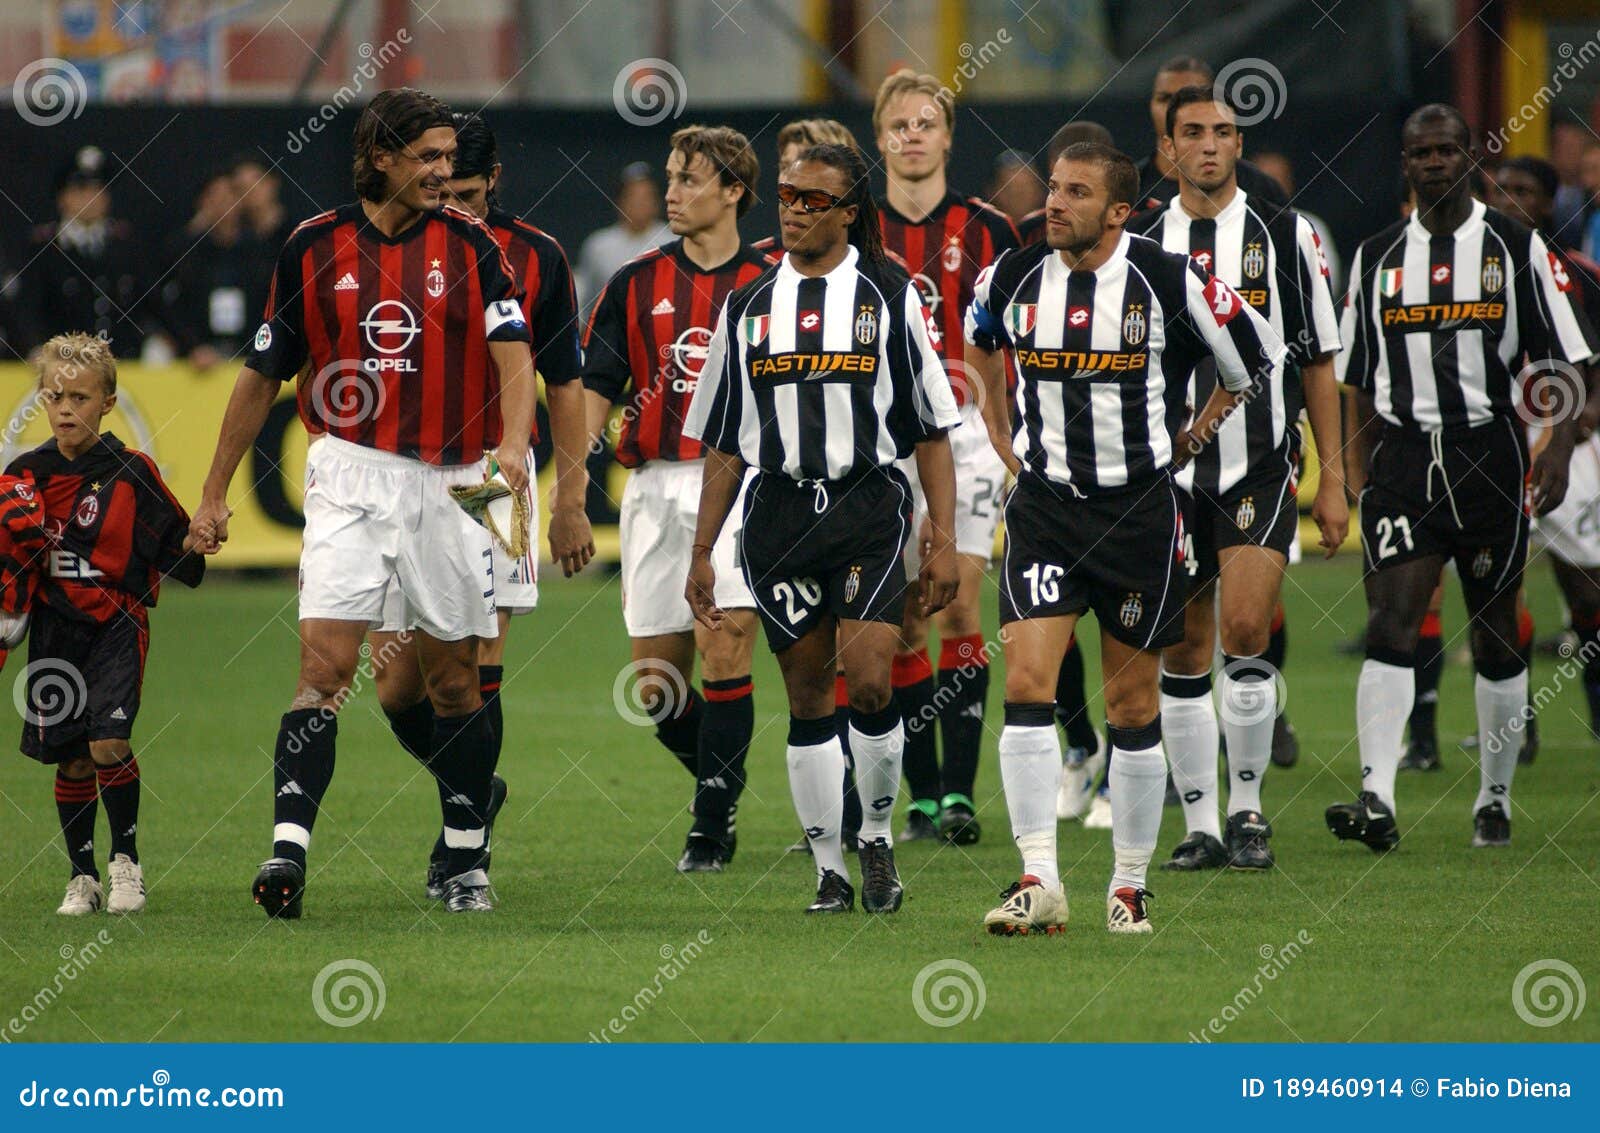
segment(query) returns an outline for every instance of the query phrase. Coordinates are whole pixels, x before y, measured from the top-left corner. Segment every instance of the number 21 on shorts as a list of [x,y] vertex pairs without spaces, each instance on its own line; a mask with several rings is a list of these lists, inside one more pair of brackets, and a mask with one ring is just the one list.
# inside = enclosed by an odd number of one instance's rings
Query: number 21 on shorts
[[1374,527],[1377,537],[1377,552],[1375,558],[1380,561],[1396,555],[1403,550],[1407,552],[1414,550],[1414,544],[1409,517],[1401,516],[1391,517],[1385,516],[1377,519]]

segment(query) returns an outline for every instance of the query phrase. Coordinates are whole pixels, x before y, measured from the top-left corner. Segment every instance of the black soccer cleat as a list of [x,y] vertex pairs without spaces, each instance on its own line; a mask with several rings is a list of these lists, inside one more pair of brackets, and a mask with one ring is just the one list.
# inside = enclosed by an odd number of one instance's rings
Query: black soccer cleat
[[862,892],[862,909],[869,913],[892,913],[900,910],[904,893],[894,862],[893,850],[883,837],[859,845],[858,852],[863,881]]
[[943,841],[955,845],[975,845],[981,838],[981,826],[976,818],[972,800],[965,795],[953,793],[944,796],[938,818],[938,834]]
[[708,872],[722,872],[725,863],[724,850],[721,843],[707,835],[692,832],[688,835],[683,853],[676,866],[677,871],[681,873]]
[[1226,842],[1229,868],[1240,870],[1268,870],[1274,865],[1274,857],[1267,843],[1272,833],[1270,826],[1258,812],[1242,811],[1229,817],[1226,829]]
[[488,912],[494,909],[487,872],[480,868],[450,878],[445,882],[444,906],[450,913]]
[[[448,853],[441,830],[431,853],[425,880],[425,893],[429,900],[442,900],[445,895],[445,889]],[[487,871],[490,866],[492,836],[495,819],[502,808],[508,795],[507,783],[497,774],[493,774],[491,780],[491,793],[485,821],[485,851],[482,868]]]
[[1297,733],[1285,714],[1280,713],[1275,720],[1270,759],[1273,765],[1284,768],[1294,767],[1298,760],[1300,753],[1300,746]]
[[1375,852],[1383,852],[1397,847],[1400,837],[1392,811],[1372,792],[1362,791],[1355,802],[1330,806],[1325,810],[1325,819],[1331,832],[1340,839],[1361,841]]
[[1503,803],[1498,800],[1485,805],[1474,813],[1474,834],[1471,845],[1475,848],[1509,847],[1511,841],[1510,820]]
[[272,858],[262,864],[251,886],[251,892],[255,904],[263,908],[270,919],[299,919],[302,914],[302,902],[305,883],[304,871],[296,862],[284,858]]
[[1531,765],[1535,760],[1539,751],[1540,745],[1537,716],[1529,716],[1524,734],[1524,742],[1518,753],[1518,765]]
[[914,800],[910,805],[907,816],[907,822],[897,837],[897,841],[904,843],[938,839],[940,834],[938,825],[939,807],[937,801],[930,799]]
[[1194,831],[1175,847],[1169,861],[1162,863],[1160,868],[1164,870],[1189,872],[1221,868],[1229,863],[1229,854],[1221,841],[1207,833]]
[[1436,771],[1441,769],[1440,753],[1435,738],[1412,739],[1398,765],[1400,770],[1409,771]]
[[854,907],[855,893],[849,882],[839,874],[831,870],[824,870],[821,876],[815,901],[804,910],[808,914],[839,914],[851,912]]

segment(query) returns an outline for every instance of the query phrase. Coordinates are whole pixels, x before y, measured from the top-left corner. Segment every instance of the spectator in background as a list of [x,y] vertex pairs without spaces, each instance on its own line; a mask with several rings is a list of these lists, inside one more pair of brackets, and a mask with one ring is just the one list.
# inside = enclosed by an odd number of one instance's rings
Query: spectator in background
[[1574,239],[1568,234],[1566,239],[1578,246],[1590,259],[1600,259],[1600,142],[1590,141],[1583,149],[1580,160],[1579,179],[1581,206],[1578,222],[1581,238]]
[[107,154],[95,145],[77,149],[55,179],[57,220],[35,227],[14,284],[19,343],[23,351],[33,350],[58,333],[82,329],[109,341],[116,358],[139,358],[147,336],[160,332],[159,306],[145,277],[144,260],[127,223],[111,217],[110,164]]
[[984,198],[1016,222],[1034,210],[1042,207],[1045,199],[1045,187],[1027,155],[1015,149],[1007,149],[997,156],[989,182],[984,191]]
[[1550,161],[1558,173],[1559,183],[1554,200],[1552,231],[1563,243],[1572,244],[1581,239],[1580,219],[1584,212],[1585,196],[1581,184],[1581,168],[1583,151],[1591,136],[1577,122],[1559,121],[1551,126]]
[[251,242],[244,239],[245,218],[234,170],[220,167],[205,178],[196,197],[194,214],[183,229],[169,237],[164,247],[162,263],[168,268],[161,289],[163,320],[173,338],[175,352],[203,371],[240,355],[253,332],[250,286],[256,265],[252,263]]
[[[1331,230],[1323,219],[1297,203],[1293,206],[1311,225],[1321,245],[1328,269],[1332,291],[1336,298],[1343,295],[1344,281],[1342,263],[1332,236]],[[1292,163],[1286,155],[1276,151],[1263,151],[1255,156],[1255,165],[1279,186],[1287,199],[1293,201],[1296,190]]]
[[622,170],[613,204],[619,216],[619,222],[591,233],[581,245],[575,275],[578,303],[585,316],[605,284],[625,263],[671,239],[670,229],[662,222],[662,191],[649,164],[635,161]]
[[282,178],[276,169],[257,154],[243,153],[232,161],[232,174],[242,220],[241,237],[237,254],[247,267],[247,277],[244,283],[247,310],[253,312],[264,310],[277,259],[298,222],[281,200]]

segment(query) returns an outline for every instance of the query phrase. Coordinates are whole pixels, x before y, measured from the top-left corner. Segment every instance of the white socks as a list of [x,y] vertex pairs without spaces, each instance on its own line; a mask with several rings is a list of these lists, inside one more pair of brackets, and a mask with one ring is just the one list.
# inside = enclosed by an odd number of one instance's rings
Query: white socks
[[[1395,808],[1395,779],[1402,752],[1402,736],[1415,696],[1415,673],[1413,667],[1393,665],[1368,658],[1364,663],[1359,677],[1356,700],[1357,729],[1362,770],[1362,789],[1373,793],[1394,812]],[[1510,758],[1515,762],[1515,751]]]
[[1141,728],[1110,727],[1111,759],[1109,777],[1110,798],[1113,820],[1114,871],[1108,892],[1123,887],[1145,889],[1147,869],[1157,843],[1165,795],[1166,760],[1162,750],[1162,722],[1160,715]]
[[841,826],[843,802],[844,753],[830,716],[816,721],[791,719],[787,759],[791,791],[797,814],[810,842],[819,876],[823,870],[831,870],[848,879],[841,844]]
[[1230,815],[1246,811],[1261,813],[1261,781],[1269,764],[1278,708],[1276,675],[1272,668],[1258,657],[1230,658],[1226,660],[1221,683],[1223,730],[1226,737],[1229,765],[1229,796],[1227,808]]
[[[855,780],[862,807],[862,820],[859,837],[866,844],[882,837],[891,847],[893,843],[891,827],[901,774],[904,745],[903,722],[892,700],[883,713],[868,717],[852,712],[849,728],[850,748],[855,766]],[[867,734],[857,725],[863,725],[869,730],[880,730],[892,716],[892,723],[879,734]]]
[[[1506,815],[1510,816],[1510,791],[1519,753],[1525,737],[1526,719],[1521,719],[1528,703],[1528,673],[1526,668],[1516,676],[1502,680],[1490,680],[1480,674],[1475,678],[1475,698],[1479,737],[1480,787],[1474,811],[1494,801],[1502,802]],[[1518,726],[1512,727],[1512,719],[1520,719]]]
[[1192,676],[1173,675],[1162,671],[1160,706],[1163,739],[1175,787],[1181,796],[1187,831],[1199,831],[1221,839],[1218,811],[1218,722],[1211,696],[1211,679],[1209,673]]
[[1061,887],[1057,857],[1055,804],[1060,782],[1062,754],[1051,705],[1006,705],[1006,723],[999,742],[1000,768],[1013,835],[1023,859],[1023,872],[1037,877],[1047,888]]

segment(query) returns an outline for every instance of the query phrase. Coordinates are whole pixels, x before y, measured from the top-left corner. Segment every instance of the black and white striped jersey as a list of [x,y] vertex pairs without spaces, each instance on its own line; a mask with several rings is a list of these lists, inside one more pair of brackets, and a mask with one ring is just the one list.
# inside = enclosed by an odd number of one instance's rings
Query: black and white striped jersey
[[[1184,253],[1233,287],[1244,302],[1262,316],[1289,351],[1284,365],[1274,372],[1261,394],[1230,415],[1211,443],[1176,475],[1183,489],[1216,495],[1231,489],[1249,472],[1266,464],[1287,469],[1289,457],[1300,449],[1296,418],[1303,402],[1298,369],[1323,355],[1337,352],[1340,346],[1338,320],[1325,263],[1314,230],[1306,219],[1288,208],[1260,209],[1241,189],[1214,218],[1191,218],[1176,195],[1140,229],[1170,252]],[[1191,378],[1189,399],[1196,412],[1210,396],[1217,381],[1213,360],[1203,358]]]
[[1475,200],[1467,219],[1453,233],[1430,234],[1416,214],[1362,243],[1353,260],[1342,331],[1346,349],[1335,364],[1339,380],[1373,395],[1377,413],[1392,424],[1431,430],[1479,425],[1515,411],[1515,379],[1524,358],[1581,364],[1600,352],[1600,339],[1581,308],[1579,287],[1543,239],[1523,224]]
[[685,433],[764,471],[799,479],[838,480],[909,456],[917,443],[940,435],[961,421],[930,318],[909,278],[896,267],[862,264],[853,245],[842,263],[822,277],[803,277],[788,259],[730,295],[717,324],[684,425]]
[[1006,253],[979,278],[966,322],[966,341],[991,352],[1009,347],[1021,420],[1012,447],[1025,472],[1083,490],[1118,487],[1155,478],[1171,466],[1173,436],[1186,420],[1190,373],[1202,359],[1215,356],[1223,386],[1238,392],[1267,381],[1284,354],[1283,343],[1230,286],[1185,256],[1166,252],[1153,240],[1124,233],[1114,253],[1094,272],[1070,270],[1056,252],[1043,243]]

